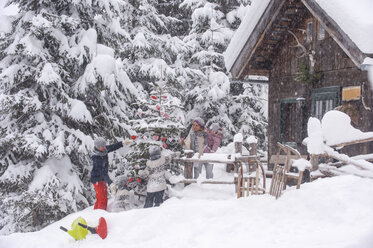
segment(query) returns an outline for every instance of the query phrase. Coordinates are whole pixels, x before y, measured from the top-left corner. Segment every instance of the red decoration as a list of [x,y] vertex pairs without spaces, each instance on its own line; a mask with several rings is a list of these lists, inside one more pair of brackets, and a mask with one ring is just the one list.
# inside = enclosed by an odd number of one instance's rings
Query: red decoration
[[161,140],[164,142],[166,140],[165,136],[164,138],[163,136]]
[[164,100],[166,97],[167,96],[163,96]]
[[136,138],[135,134],[134,136],[133,134],[131,137],[132,140],[135,140]]
[[163,148],[165,148],[166,150],[167,146],[166,143],[163,143]]
[[157,141],[159,138],[160,137],[156,135],[152,137],[154,138],[153,139]]
[[153,95],[150,97],[155,100],[157,99],[157,97]]
[[156,109],[159,110],[160,110],[160,106],[158,105],[156,105]]
[[164,115],[164,113],[162,112],[159,114]]
[[169,118],[168,114],[165,114],[164,116],[167,120]]

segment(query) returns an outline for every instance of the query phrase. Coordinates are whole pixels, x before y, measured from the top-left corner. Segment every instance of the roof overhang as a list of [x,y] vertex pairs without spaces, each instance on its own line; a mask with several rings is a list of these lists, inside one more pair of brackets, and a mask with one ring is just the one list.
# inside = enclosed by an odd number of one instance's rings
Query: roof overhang
[[[259,20],[236,59],[229,70],[233,79],[240,79],[244,78],[246,74],[253,74],[267,76],[269,75],[270,70],[267,66],[252,68],[251,62],[258,48],[261,44],[266,34],[272,27],[276,19],[275,25],[277,25],[278,19],[281,14],[280,10],[286,2],[290,0],[272,0],[268,5],[262,16]],[[333,39],[341,48],[359,69],[364,60],[368,55],[363,53],[358,47],[330,16],[319,6],[315,0],[299,0],[305,7],[325,28],[325,29]]]

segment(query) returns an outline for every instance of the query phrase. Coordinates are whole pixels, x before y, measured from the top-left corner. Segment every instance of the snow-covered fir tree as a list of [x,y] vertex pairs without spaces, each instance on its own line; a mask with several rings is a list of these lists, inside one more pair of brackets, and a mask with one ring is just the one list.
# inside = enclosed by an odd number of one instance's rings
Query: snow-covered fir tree
[[[138,104],[136,110],[133,114],[135,116],[133,122],[133,135],[137,137],[133,152],[126,155],[129,162],[128,167],[138,163],[142,164],[148,157],[148,148],[150,144],[158,143],[162,146],[164,142],[154,140],[153,137],[157,136],[161,139],[166,138],[167,149],[177,150],[176,139],[184,129],[184,112],[180,110],[183,99],[182,90],[184,87],[184,81],[183,69],[186,65],[182,63],[181,57],[189,51],[188,45],[175,35],[169,29],[175,25],[179,25],[180,21],[173,17],[164,15],[158,11],[159,5],[158,1],[151,0],[147,1],[139,0],[133,0],[127,2],[123,16],[123,24],[127,29],[131,39],[123,45],[123,49],[121,53],[123,60],[130,78],[141,94],[141,100]],[[158,107],[163,108],[164,114],[160,116],[160,111],[155,109],[156,106],[155,101],[150,97],[161,94],[167,99],[160,98],[164,103]],[[122,173],[123,167],[117,172]],[[166,113],[169,119],[164,118]],[[158,84],[162,81],[162,85]]]
[[[240,122],[237,118],[233,118],[237,113],[231,109],[242,109],[248,106],[242,102],[235,100],[230,93],[230,84],[225,67],[223,54],[234,32],[238,27],[244,15],[246,6],[250,5],[251,1],[208,0],[202,1],[184,0],[180,7],[185,14],[189,14],[192,21],[189,34],[184,37],[184,41],[192,47],[191,55],[188,59],[190,68],[200,69],[200,73],[196,73],[194,77],[187,79],[187,88],[185,106],[187,113],[187,121],[190,127],[192,119],[198,116],[203,118],[208,126],[212,123],[216,122],[225,129],[225,141],[232,140],[234,134],[242,131],[242,121],[246,120],[242,117]],[[251,114],[254,116],[260,115],[257,108],[250,108],[245,110],[247,120],[251,120]],[[266,121],[264,115],[259,118],[253,118],[264,125]],[[244,91],[240,93],[247,95]],[[259,138],[263,138],[262,133]]]
[[129,132],[128,120],[131,113],[132,103],[136,102],[138,93],[126,74],[122,60],[117,56],[123,42],[129,39],[127,32],[120,28],[120,14],[126,3],[122,1],[99,0],[87,1],[73,1],[69,0],[57,1],[13,0],[8,2],[18,4],[19,12],[13,24],[12,31],[1,38],[0,81],[0,102],[1,106],[0,119],[0,158],[1,168],[0,175],[1,219],[0,223],[1,233],[36,230],[45,225],[92,203],[92,191],[89,181],[90,161],[89,156],[95,136],[104,136],[109,140],[122,139]]
[[136,141],[126,153],[110,157],[112,175],[121,175],[132,166],[148,159],[147,148],[150,144],[158,144],[174,151],[179,150],[179,138],[189,131],[190,120],[200,115],[207,123],[218,122],[226,131],[225,139],[230,141],[235,133],[253,134],[261,138],[259,129],[265,122],[258,104],[253,102],[260,94],[261,90],[254,87],[245,89],[240,96],[232,97],[222,54],[239,24],[249,0],[178,0],[174,1],[154,0],[97,0],[85,1],[63,0],[57,1],[9,0],[19,6],[19,12],[12,24],[12,30],[0,36],[0,159],[0,203],[0,233],[36,230],[70,213],[92,204],[94,191],[89,181],[91,166],[89,155],[93,147],[93,138],[103,135],[110,143],[132,135]]
[[259,152],[262,152],[266,150],[268,140],[266,136],[267,122],[264,106],[266,106],[268,91],[268,85],[264,84],[256,83],[245,83],[239,84],[238,82],[238,87],[232,87],[233,89],[231,101],[232,103],[229,108],[229,115],[235,127],[238,132],[243,134],[244,137],[255,136],[258,140]]
[[175,151],[180,150],[180,139],[182,131],[184,131],[184,111],[182,107],[180,99],[171,94],[172,90],[165,81],[160,80],[150,84],[151,89],[150,94],[144,99],[146,99],[138,110],[136,119],[132,120],[132,128],[138,133],[138,137],[136,137],[137,149],[134,153],[130,154],[133,158],[129,160],[135,164],[139,164],[144,167],[148,156],[148,148],[152,145],[157,145],[170,150]]

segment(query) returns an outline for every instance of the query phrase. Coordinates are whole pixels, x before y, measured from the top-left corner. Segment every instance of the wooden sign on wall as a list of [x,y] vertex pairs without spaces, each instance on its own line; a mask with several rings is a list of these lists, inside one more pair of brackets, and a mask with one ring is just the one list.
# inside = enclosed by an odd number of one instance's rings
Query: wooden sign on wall
[[361,96],[361,86],[352,86],[350,87],[344,87],[342,90],[342,101],[359,100]]

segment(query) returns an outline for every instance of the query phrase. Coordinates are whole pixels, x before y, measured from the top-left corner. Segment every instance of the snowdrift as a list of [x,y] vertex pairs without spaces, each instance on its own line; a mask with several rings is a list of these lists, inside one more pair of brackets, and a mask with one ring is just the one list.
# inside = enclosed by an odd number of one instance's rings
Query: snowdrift
[[[92,207],[70,215],[59,221],[37,232],[31,233],[17,233],[6,236],[0,236],[0,247],[14,248],[71,247],[107,248],[124,247],[165,247],[180,248],[184,247],[203,248],[209,247],[220,248],[243,246],[260,248],[281,247],[323,247],[327,248],[356,247],[373,247],[373,180],[349,175],[330,178],[319,179],[311,183],[303,184],[301,189],[290,188],[285,191],[282,197],[277,200],[268,194],[237,199],[232,185],[208,185],[194,184],[184,188],[179,185],[171,190],[174,196],[165,202],[161,207],[148,209],[137,209],[116,213],[112,213],[101,210],[93,211]],[[70,226],[74,219],[80,216],[86,219],[88,225],[96,226],[101,215],[106,219],[108,227],[108,236],[104,241],[97,235],[87,235],[86,240],[76,241],[60,230],[60,226]]]

